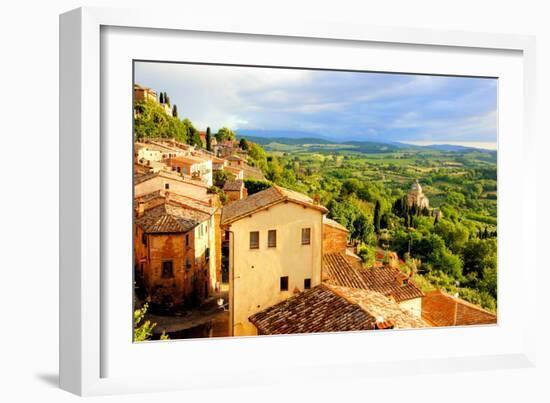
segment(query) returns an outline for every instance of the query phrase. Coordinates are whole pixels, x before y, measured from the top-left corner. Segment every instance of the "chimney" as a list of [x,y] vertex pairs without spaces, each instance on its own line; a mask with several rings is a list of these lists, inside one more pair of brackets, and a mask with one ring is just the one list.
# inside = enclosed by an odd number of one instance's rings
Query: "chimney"
[[212,197],[210,198],[209,199],[208,203],[211,208],[213,205],[213,201]]
[[137,206],[137,216],[138,218],[143,216],[145,209],[145,203],[140,201]]
[[170,193],[169,191],[165,191],[165,195],[164,193],[165,199],[165,203],[168,203],[170,199]]

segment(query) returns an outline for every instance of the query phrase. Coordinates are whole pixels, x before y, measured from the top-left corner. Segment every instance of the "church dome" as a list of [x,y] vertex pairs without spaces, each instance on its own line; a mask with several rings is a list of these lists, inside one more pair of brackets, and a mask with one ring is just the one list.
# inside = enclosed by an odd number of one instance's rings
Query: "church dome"
[[412,191],[417,191],[419,193],[423,192],[422,191],[422,189],[417,179],[412,185],[411,188]]

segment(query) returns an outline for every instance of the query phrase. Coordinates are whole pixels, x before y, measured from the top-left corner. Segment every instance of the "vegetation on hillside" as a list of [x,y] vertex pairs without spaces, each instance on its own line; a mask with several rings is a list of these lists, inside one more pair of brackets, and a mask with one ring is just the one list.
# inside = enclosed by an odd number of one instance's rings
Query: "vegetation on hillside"
[[[348,228],[351,242],[358,244],[358,252],[367,265],[374,262],[374,250],[378,247],[397,252],[402,261],[402,269],[408,272],[413,271],[417,282],[426,290],[441,288],[492,311],[496,310],[497,290],[496,207],[496,153],[468,149],[457,151],[434,150],[417,147],[412,148],[361,144],[342,145],[333,143],[301,144],[293,141],[282,146],[264,141],[264,147],[250,141],[249,163],[260,167],[269,181],[319,198],[329,210],[329,216]],[[432,206],[442,211],[442,217],[436,217],[433,210],[407,206],[406,195],[411,185],[417,178],[420,182]]]
[[[177,109],[174,117],[174,112],[170,115],[166,113],[162,106],[154,100],[143,100],[135,103],[134,133],[136,141],[140,141],[145,138],[153,139],[156,138],[172,138],[180,142],[201,147],[202,147],[202,142],[200,138],[199,132],[193,125],[190,120],[186,118],[181,121],[178,117]],[[161,96],[168,98],[165,94]]]

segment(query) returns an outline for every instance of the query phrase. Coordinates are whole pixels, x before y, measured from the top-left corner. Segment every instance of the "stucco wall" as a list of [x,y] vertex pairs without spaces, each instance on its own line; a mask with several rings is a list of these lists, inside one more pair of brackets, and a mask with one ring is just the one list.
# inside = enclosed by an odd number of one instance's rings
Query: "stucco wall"
[[211,194],[207,194],[207,187],[174,179],[165,178],[161,176],[156,177],[138,184],[134,186],[135,196],[136,197],[159,190],[165,190],[165,184],[169,183],[169,191],[197,200],[207,201],[215,197]]
[[409,311],[418,317],[421,317],[422,309],[422,298],[416,298],[409,300],[400,302],[399,305],[402,308]]
[[[214,220],[214,215],[210,219],[198,225],[194,230],[194,241],[195,259],[198,270],[202,270],[202,276],[208,280],[208,290],[207,294],[209,294],[215,289],[216,281],[216,238]],[[207,261],[206,257],[206,251],[208,247],[209,253],[209,257]],[[205,269],[207,273],[203,273]]]
[[[310,278],[312,288],[320,283],[322,259],[322,212],[289,202],[279,204],[233,223],[230,229],[233,233],[230,246],[230,284],[230,298],[232,310],[232,323],[235,336],[256,335],[256,328],[248,321],[248,317],[266,308],[291,297],[295,289],[304,290],[304,279]],[[249,249],[249,235],[251,231],[260,231],[260,249]],[[267,248],[268,230],[277,230],[277,248]],[[311,228],[311,245],[301,245],[301,228]],[[288,291],[280,291],[280,280],[281,276],[288,276]]]

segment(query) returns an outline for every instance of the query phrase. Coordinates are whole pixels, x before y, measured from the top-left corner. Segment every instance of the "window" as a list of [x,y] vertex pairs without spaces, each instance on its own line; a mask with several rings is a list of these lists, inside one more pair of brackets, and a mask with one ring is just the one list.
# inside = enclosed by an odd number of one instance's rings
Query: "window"
[[250,249],[258,249],[259,247],[259,232],[257,231],[253,231],[251,232],[250,233]]
[[142,243],[143,245],[147,245],[147,235],[144,233],[142,233]]
[[276,247],[277,242],[276,239],[276,230],[269,230],[268,233],[268,246],[269,248],[273,248]]
[[302,231],[301,240],[301,244],[304,245],[309,245],[311,242],[311,228],[303,228]]
[[280,278],[280,291],[288,291],[288,276],[285,276]]
[[205,253],[205,262],[208,262],[210,257],[210,248],[206,248]]
[[311,287],[311,279],[307,278],[305,279],[304,280],[304,289],[310,289]]
[[185,239],[185,246],[189,246],[189,234],[186,234]]
[[161,277],[164,278],[170,278],[174,277],[173,268],[173,261],[169,260],[171,261],[163,261],[162,264],[162,272]]
[[167,182],[165,185],[165,189],[168,190],[169,189],[169,185]]
[[186,258],[185,265],[186,272],[187,270],[188,272],[191,268],[191,264],[189,258]]

